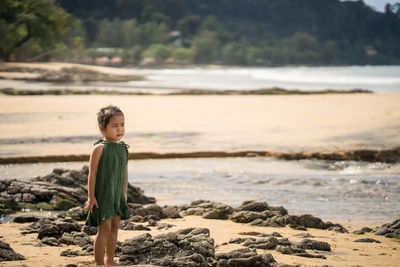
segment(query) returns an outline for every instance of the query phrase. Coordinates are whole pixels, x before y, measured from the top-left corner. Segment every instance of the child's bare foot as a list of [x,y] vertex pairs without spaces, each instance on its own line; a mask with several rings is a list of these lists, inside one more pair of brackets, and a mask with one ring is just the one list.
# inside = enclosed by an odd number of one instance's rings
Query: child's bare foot
[[113,260],[106,260],[105,263],[106,266],[122,266],[120,265]]

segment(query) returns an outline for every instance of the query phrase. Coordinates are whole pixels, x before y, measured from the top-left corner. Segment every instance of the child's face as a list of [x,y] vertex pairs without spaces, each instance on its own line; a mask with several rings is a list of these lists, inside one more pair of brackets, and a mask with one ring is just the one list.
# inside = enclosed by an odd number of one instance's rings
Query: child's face
[[112,142],[116,142],[120,140],[124,135],[125,131],[124,122],[124,116],[120,115],[117,115],[112,117],[107,125],[105,131],[103,126],[100,126],[100,128],[104,134],[107,140],[108,141]]

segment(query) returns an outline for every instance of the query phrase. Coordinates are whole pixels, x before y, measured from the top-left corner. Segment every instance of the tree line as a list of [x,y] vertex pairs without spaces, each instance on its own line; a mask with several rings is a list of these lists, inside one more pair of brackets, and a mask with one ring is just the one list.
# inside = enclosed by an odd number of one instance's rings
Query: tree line
[[[244,65],[277,65],[300,64],[325,65],[350,64],[400,64],[400,3],[386,6],[385,12],[377,12],[362,1],[316,0],[161,0],[57,0],[4,0],[0,10],[0,33],[8,37],[0,41],[0,56],[5,60],[22,60],[40,55],[42,59],[56,58],[63,59],[107,56],[112,57],[119,56],[127,63],[138,64],[145,58],[151,58],[159,62],[171,61],[186,64],[206,64],[210,63]],[[34,34],[42,35],[32,39]]]

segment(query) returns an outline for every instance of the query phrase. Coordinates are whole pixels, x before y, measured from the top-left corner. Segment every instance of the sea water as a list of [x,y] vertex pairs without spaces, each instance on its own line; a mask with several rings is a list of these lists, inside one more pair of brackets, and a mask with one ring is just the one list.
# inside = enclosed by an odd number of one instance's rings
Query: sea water
[[[189,159],[137,160],[129,161],[129,182],[144,190],[145,195],[156,197],[158,205],[172,205],[189,204],[192,200],[205,199],[224,203],[237,207],[245,200],[265,201],[271,206],[284,206],[290,213],[298,215],[308,213],[325,219],[336,220],[352,219],[369,220],[392,220],[400,215],[400,163],[391,164],[378,162],[374,163],[351,161],[330,161],[309,159],[305,160],[281,160],[273,158],[256,157],[252,158],[209,158]],[[80,169],[85,163],[51,163],[0,165],[0,178],[5,179],[15,178],[24,180],[37,175],[41,176],[50,173],[55,168]]]
[[379,93],[400,92],[400,66],[342,66],[338,67],[280,67],[246,68],[241,67],[233,68],[227,67],[211,68],[162,69],[158,70],[151,69],[139,71],[148,77],[146,81],[134,81],[128,83],[132,85],[159,88],[203,89],[222,90],[230,89],[235,90],[263,89],[266,88],[278,87],[286,89],[312,90],[320,90],[331,89],[340,90],[365,89]]

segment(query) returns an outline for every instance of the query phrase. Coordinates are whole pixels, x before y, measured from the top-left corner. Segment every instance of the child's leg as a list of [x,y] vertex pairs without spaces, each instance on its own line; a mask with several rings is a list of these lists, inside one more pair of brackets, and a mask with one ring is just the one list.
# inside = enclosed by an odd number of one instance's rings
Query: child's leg
[[104,265],[104,258],[105,248],[107,241],[109,238],[111,234],[111,220],[110,219],[106,220],[105,220],[103,224],[98,227],[98,232],[94,240],[94,253],[96,265]]
[[105,249],[106,253],[106,258],[105,262],[107,266],[110,266],[117,265],[114,260],[114,256],[118,234],[118,231],[120,223],[121,217],[119,216],[115,216],[111,221],[111,232],[108,240],[107,241]]

